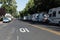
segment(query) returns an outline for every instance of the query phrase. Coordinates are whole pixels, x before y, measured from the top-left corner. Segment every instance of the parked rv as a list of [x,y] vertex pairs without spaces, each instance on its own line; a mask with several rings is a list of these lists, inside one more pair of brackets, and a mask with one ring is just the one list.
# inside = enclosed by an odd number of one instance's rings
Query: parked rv
[[6,13],[5,16],[6,17],[11,21],[13,18],[13,17],[10,13]]
[[38,21],[38,15],[40,15],[36,13],[32,15],[32,21]]
[[42,12],[43,13],[39,13],[39,22],[43,22],[44,20],[44,13]]
[[60,7],[56,7],[58,8],[53,8],[49,10],[48,15],[49,13],[49,19],[48,17],[49,23],[60,24]]
[[26,21],[28,18],[27,16],[24,16],[23,19],[24,20]]
[[32,15],[28,15],[28,21],[31,21],[32,19]]
[[33,14],[32,21],[44,22],[46,22],[48,18],[48,14],[46,12],[43,12],[39,13]]
[[25,16],[24,15],[23,20],[31,21],[35,22],[33,21],[38,22],[46,22],[48,15],[44,12],[40,12],[42,13],[36,13],[31,15]]

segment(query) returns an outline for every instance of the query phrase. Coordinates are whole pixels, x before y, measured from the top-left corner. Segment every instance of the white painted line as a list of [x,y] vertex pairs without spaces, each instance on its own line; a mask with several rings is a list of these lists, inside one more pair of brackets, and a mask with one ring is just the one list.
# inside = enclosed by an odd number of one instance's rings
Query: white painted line
[[26,28],[24,29],[28,32],[31,32]]
[[18,29],[21,30],[19,31],[23,33],[27,31],[23,28]]
[[19,40],[19,36],[17,34],[17,40]]
[[19,28],[20,32],[24,33],[27,32],[31,32],[26,28],[20,28],[20,30]]

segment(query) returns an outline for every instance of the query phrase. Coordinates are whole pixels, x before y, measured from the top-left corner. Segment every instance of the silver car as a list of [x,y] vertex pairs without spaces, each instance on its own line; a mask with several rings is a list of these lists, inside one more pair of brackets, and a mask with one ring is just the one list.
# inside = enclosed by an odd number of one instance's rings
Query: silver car
[[7,23],[11,21],[7,18],[5,16],[3,19],[3,23]]

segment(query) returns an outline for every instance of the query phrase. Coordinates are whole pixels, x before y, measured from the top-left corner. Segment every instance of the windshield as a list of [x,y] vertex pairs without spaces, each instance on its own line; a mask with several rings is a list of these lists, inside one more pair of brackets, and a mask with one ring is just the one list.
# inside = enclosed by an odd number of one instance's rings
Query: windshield
[[9,19],[5,17],[2,19],[7,20]]

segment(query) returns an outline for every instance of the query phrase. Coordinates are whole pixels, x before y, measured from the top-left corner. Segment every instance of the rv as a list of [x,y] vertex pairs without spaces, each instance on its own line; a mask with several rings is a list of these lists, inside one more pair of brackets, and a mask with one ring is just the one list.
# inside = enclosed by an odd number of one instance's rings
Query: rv
[[38,15],[40,15],[36,13],[32,15],[32,21],[38,21]]
[[27,20],[27,16],[24,16],[23,19],[25,22]]
[[60,7],[56,7],[58,8],[53,8],[49,10],[48,15],[49,13],[48,21],[49,19],[49,23],[60,24]]
[[28,21],[31,21],[32,19],[32,15],[28,15]]
[[5,16],[6,17],[11,21],[13,18],[13,17],[10,13],[6,13]]
[[48,17],[49,16],[45,13],[47,12],[42,12],[40,13],[39,14],[39,22],[46,22],[46,21]]

